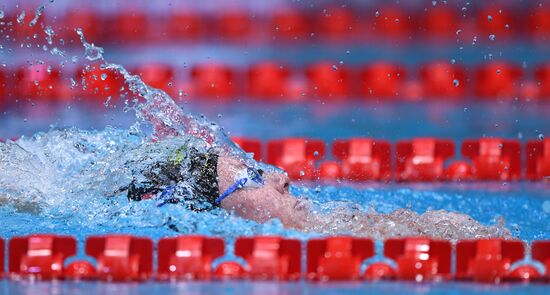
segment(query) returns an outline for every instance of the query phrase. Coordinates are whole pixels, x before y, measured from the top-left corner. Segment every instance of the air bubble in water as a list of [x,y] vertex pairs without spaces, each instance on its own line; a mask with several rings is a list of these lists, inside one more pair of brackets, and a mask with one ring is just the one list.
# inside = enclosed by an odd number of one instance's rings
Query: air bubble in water
[[488,15],[487,19],[489,20],[487,21],[492,21],[493,19],[494,18],[490,15]]
[[489,36],[489,40],[492,41],[493,41],[497,38],[496,37],[494,34],[490,34]]
[[106,73],[102,73],[101,76],[101,80],[105,81],[107,78],[108,77]]
[[539,134],[538,136],[539,140],[544,140],[544,135],[543,134]]
[[454,78],[453,83],[454,87],[458,87],[460,84],[459,80],[455,79]]

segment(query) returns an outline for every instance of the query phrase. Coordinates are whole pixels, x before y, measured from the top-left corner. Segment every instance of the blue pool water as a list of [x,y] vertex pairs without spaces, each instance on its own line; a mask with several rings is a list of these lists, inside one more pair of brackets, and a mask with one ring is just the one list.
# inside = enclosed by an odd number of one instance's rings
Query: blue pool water
[[[22,186],[45,187],[44,197],[19,207],[0,203],[0,236],[4,238],[35,233],[56,233],[76,236],[82,251],[85,238],[93,234],[128,233],[158,239],[179,234],[169,229],[166,223],[168,217],[177,219],[180,232],[224,237],[229,246],[237,236],[264,235],[280,235],[304,240],[322,234],[315,232],[306,233],[285,229],[277,219],[261,225],[219,210],[209,214],[183,211],[176,207],[156,208],[152,202],[129,203],[123,195],[106,200],[102,195],[108,188],[108,177],[97,173],[97,183],[93,178],[95,171],[82,171],[88,185],[79,186],[79,158],[71,163],[72,150],[80,137],[84,137],[92,150],[98,146],[114,146],[113,150],[135,145],[134,138],[124,133],[136,120],[134,112],[121,112],[121,106],[105,108],[80,104],[57,105],[29,104],[21,101],[0,114],[0,137],[7,138],[26,136],[15,145],[31,150],[49,146],[45,157],[67,163],[61,179],[49,174],[48,168],[32,158],[20,169],[26,172],[20,180]],[[182,104],[185,111],[204,115],[222,125],[228,134],[258,138],[264,140],[293,136],[315,137],[330,142],[336,138],[362,136],[393,140],[432,136],[454,139],[458,150],[461,139],[488,136],[500,136],[524,141],[550,136],[550,103],[511,101],[451,103],[432,102],[422,103],[384,103],[376,101],[347,103],[343,104],[318,101],[296,104],[278,104],[254,103],[245,98],[239,98],[238,103],[229,104],[207,101]],[[344,208],[351,210],[388,213],[403,207],[419,214],[431,210],[443,210],[467,214],[484,225],[495,225],[501,222],[517,238],[527,241],[550,239],[550,182],[531,183],[521,182],[396,184],[363,183],[297,183],[290,188],[297,196],[310,199],[325,210]],[[505,284],[496,286],[460,283],[413,284],[400,282],[315,284],[311,283],[239,282],[194,282],[171,284],[149,282],[142,284],[120,284],[53,282],[14,282],[3,280],[0,284],[0,294],[82,293],[157,294],[175,293],[196,294],[287,294],[303,293],[307,294],[410,293],[479,293],[483,292],[548,294],[549,287],[540,285]],[[211,56],[236,61],[230,65],[240,66],[275,57],[279,60],[298,66],[318,61],[320,57],[339,61],[351,65],[384,59],[402,62],[414,68],[419,64],[439,58],[444,60],[457,59],[468,67],[486,61],[486,57],[475,49],[413,47],[406,50],[369,46],[324,48],[317,45],[304,47],[298,50],[282,50],[278,47],[247,50],[237,46],[231,47],[210,45],[182,50],[178,47],[161,49],[145,45],[128,54],[128,48],[108,50],[108,58],[128,66],[148,59],[167,62],[177,67],[209,60]],[[530,67],[545,60],[547,52],[542,48],[511,45],[498,48],[499,56]],[[2,51],[0,58],[26,60],[31,53],[24,49],[14,52]],[[64,130],[67,126],[89,131]],[[67,50],[68,56],[83,54]],[[38,131],[48,132],[30,139]],[[94,155],[81,161],[95,160]],[[173,56],[186,56],[175,61]],[[100,153],[110,150],[97,148]],[[48,57],[58,63],[57,57]],[[341,231],[328,234],[346,234]]]
[[381,282],[369,283],[363,282],[331,283],[327,284],[319,283],[251,282],[184,282],[172,284],[166,283],[118,284],[58,282],[54,283],[36,282],[32,283],[24,282],[10,282],[2,281],[0,285],[0,294],[15,294],[19,295],[42,294],[107,294],[114,293],[122,295],[131,294],[183,294],[200,295],[217,294],[254,295],[319,294],[323,295],[336,294],[450,294],[548,294],[549,287],[547,285],[535,284],[526,285],[520,284],[503,284],[499,286],[468,283],[429,283],[421,284],[401,282]]
[[[304,136],[320,138],[329,142],[333,139],[357,136],[369,136],[392,140],[433,135],[457,140],[487,134],[525,140],[537,138],[539,134],[549,134],[549,119],[541,115],[549,106],[544,104],[518,105],[511,103],[504,106],[477,104],[413,104],[405,106],[386,104],[361,104],[342,106],[335,108],[322,105],[261,105],[250,103],[229,106],[220,104],[209,108],[205,104],[195,103],[183,106],[195,113],[203,113],[219,122],[230,134],[254,137],[264,140],[289,136]],[[485,225],[495,225],[502,218],[513,236],[528,241],[550,239],[550,184],[546,182],[521,182],[391,184],[369,183],[309,183],[294,183],[291,191],[297,195],[309,198],[320,204],[327,203],[358,206],[363,210],[375,210],[380,213],[389,213],[400,208],[406,208],[418,213],[440,209],[465,213]],[[60,203],[64,207],[74,205],[75,210],[48,210],[40,214],[19,212],[10,206],[0,206],[0,215],[3,221],[0,233],[3,238],[34,233],[54,233],[75,235],[79,242],[79,249],[83,249],[85,237],[93,234],[120,233],[148,236],[156,240],[162,237],[178,235],[162,223],[167,214],[180,215],[172,209],[160,210],[148,203],[130,204],[123,198],[95,203],[88,208],[81,200],[65,200]],[[188,292],[192,294],[209,294],[221,291],[242,294],[269,294],[320,293],[356,294],[367,289],[374,294],[407,290],[416,293],[442,293],[449,294],[465,292],[543,293],[548,291],[548,287],[533,285],[482,286],[473,284],[453,283],[426,284],[384,283],[309,284],[305,283],[199,283],[161,284],[149,283],[142,285],[126,284],[111,286],[99,283],[59,283],[51,284],[9,283],[4,281],[1,288],[8,294],[27,294],[54,287],[62,292],[99,292],[114,291],[131,294],[140,293]],[[22,111],[10,111],[0,119],[8,128],[2,130],[4,138],[44,130],[43,121],[54,121],[56,128],[72,126],[89,129],[112,125],[118,128],[127,128],[135,119],[133,113],[123,113],[118,110],[87,112],[78,108],[33,106],[29,109],[42,108],[43,117],[33,117]],[[221,236],[230,244],[236,236],[274,234],[303,239],[320,235],[315,233],[304,233],[284,229],[277,220],[261,225],[224,213],[206,216],[202,213],[185,212],[185,222],[179,228],[184,232]],[[9,123],[27,117],[26,123],[21,125]],[[283,121],[289,128],[279,128]]]

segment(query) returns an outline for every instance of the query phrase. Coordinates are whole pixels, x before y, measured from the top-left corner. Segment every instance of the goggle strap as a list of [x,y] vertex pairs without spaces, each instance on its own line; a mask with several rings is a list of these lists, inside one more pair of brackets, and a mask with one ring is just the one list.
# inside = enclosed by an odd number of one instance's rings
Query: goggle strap
[[224,199],[233,193],[237,190],[243,187],[247,180],[247,178],[243,178],[238,180],[235,183],[227,189],[223,194],[218,197],[215,201],[216,204],[221,202]]

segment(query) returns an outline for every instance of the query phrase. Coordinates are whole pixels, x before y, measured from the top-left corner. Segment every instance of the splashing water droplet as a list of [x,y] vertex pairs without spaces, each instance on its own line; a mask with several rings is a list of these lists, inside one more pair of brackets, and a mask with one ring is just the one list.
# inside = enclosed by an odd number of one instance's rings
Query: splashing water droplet
[[17,19],[17,23],[22,24],[24,24],[24,20],[26,15],[25,11],[23,11],[18,15]]
[[52,45],[52,40],[55,34],[54,30],[49,26],[47,26],[45,30],[44,30],[47,36],[46,35],[46,40],[49,45]]
[[35,15],[33,19],[29,22],[29,26],[32,27],[37,23],[38,19],[43,13],[45,9],[45,5],[40,5],[35,11]]
[[103,59],[103,55],[104,51],[102,47],[95,46],[93,43],[89,43],[85,40],[83,32],[81,28],[74,29],[78,35],[80,39],[80,40],[85,48],[85,58],[90,61],[96,61],[102,59]]
[[458,87],[460,84],[459,80],[455,79],[454,78],[453,83],[454,87]]

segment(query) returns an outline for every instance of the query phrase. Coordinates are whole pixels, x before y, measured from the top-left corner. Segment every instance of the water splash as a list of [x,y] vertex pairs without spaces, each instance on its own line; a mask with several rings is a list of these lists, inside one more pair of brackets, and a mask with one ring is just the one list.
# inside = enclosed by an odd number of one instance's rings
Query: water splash
[[[295,231],[285,229],[277,219],[261,225],[218,209],[203,213],[198,213],[176,206],[156,207],[152,201],[128,202],[122,188],[135,178],[139,179],[155,162],[165,160],[173,149],[183,144],[203,150],[209,147],[220,148],[249,162],[258,165],[233,144],[219,126],[203,117],[195,117],[185,112],[164,91],[147,86],[138,75],[133,75],[121,65],[108,62],[104,57],[103,48],[87,42],[81,29],[75,29],[84,47],[84,56],[87,61],[101,64],[102,69],[111,70],[121,74],[132,97],[125,102],[136,114],[136,123],[128,130],[108,128],[102,131],[64,130],[53,130],[14,142],[0,143],[0,203],[7,203],[10,209],[43,217],[42,223],[46,227],[113,231],[129,229],[132,233],[149,230],[164,234],[170,233],[175,226],[180,233],[203,233],[232,237],[239,235],[268,233],[272,234],[295,235]],[[368,211],[356,203],[346,202],[304,200],[301,204],[311,211],[306,232],[314,234],[333,234],[346,233],[381,238],[397,235],[428,235],[454,239],[483,236],[509,236],[502,223],[486,228],[465,215],[439,210],[420,215],[409,209],[401,209],[385,215],[374,210]],[[314,197],[315,193],[295,187],[294,191],[307,197]],[[45,9],[38,7],[33,22]],[[324,188],[320,191],[329,192],[331,188]],[[23,12],[20,16],[22,22],[25,16]],[[356,195],[363,194],[357,190]]]

